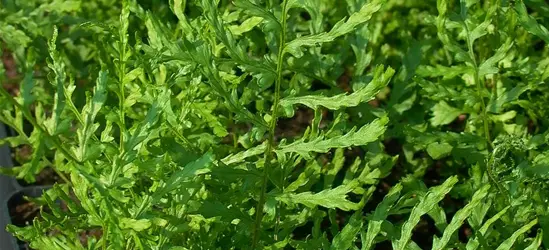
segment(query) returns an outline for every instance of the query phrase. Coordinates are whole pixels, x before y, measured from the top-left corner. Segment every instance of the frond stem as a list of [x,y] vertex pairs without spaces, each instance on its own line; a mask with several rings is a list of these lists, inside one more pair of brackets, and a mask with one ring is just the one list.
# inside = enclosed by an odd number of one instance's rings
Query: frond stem
[[273,109],[269,126],[268,142],[265,150],[262,183],[260,195],[256,210],[256,215],[253,232],[252,249],[256,249],[259,240],[260,234],[261,223],[263,216],[263,210],[265,203],[268,179],[267,175],[268,175],[270,167],[270,161],[272,160],[273,154],[272,150],[274,146],[274,135],[277,122],[277,118],[280,98],[280,91],[282,79],[283,63],[284,52],[286,40],[286,24],[287,0],[284,0],[282,4],[281,21],[282,19],[282,30],[280,34],[277,62],[277,74],[275,86]]
[[465,25],[466,30],[468,34],[467,37],[468,52],[470,57],[472,61],[474,73],[473,80],[477,88],[477,93],[479,98],[481,102],[481,107],[482,117],[484,129],[484,135],[487,142],[489,148],[492,148],[492,143],[489,128],[489,123],[487,114],[486,105],[482,94],[483,88],[479,75],[479,69],[474,52],[473,47],[473,42],[470,38],[470,33],[469,28]]

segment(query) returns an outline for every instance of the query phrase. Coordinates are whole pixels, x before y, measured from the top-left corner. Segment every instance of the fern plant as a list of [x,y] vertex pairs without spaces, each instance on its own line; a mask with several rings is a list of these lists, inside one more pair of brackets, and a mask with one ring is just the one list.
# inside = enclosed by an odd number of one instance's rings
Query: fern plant
[[[0,144],[32,147],[32,157],[13,168],[2,168],[2,172],[31,182],[46,167],[52,167],[63,180],[31,202],[42,208],[40,216],[24,227],[9,226],[7,230],[37,249],[439,249],[536,249],[549,244],[543,232],[547,225],[547,156],[545,111],[547,67],[546,48],[532,48],[531,44],[549,41],[543,5],[540,1],[453,1],[349,0],[345,1],[285,0],[186,1],[176,0],[151,5],[148,1],[56,1],[6,1],[1,11],[0,34],[8,54],[15,54],[19,78],[1,79],[17,83],[18,92],[0,88],[0,121],[13,129],[18,135],[0,140]],[[25,19],[18,8],[34,17]]]

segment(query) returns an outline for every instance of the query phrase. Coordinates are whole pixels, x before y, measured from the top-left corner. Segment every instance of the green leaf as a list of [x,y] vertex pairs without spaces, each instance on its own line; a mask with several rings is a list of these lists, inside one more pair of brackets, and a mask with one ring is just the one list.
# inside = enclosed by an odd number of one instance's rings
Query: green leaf
[[221,160],[224,164],[228,165],[241,162],[250,157],[262,154],[265,152],[266,144],[267,143],[262,144],[244,151],[241,151],[235,154],[230,155],[226,157]]
[[294,8],[301,8],[307,11],[310,16],[311,21],[310,22],[310,29],[313,34],[321,32],[323,27],[323,18],[324,16],[322,12],[322,5],[317,2],[318,1],[312,0],[289,0],[287,4],[287,11],[288,11]]
[[386,125],[389,120],[386,116],[373,121],[356,131],[356,128],[351,129],[347,134],[336,136],[329,138],[318,137],[310,141],[306,141],[302,139],[290,144],[281,146],[275,150],[278,153],[296,153],[304,157],[310,158],[310,152],[325,153],[334,148],[343,148],[355,146],[365,145],[376,140],[383,135],[386,129]]
[[285,189],[286,192],[295,192],[296,190],[305,188],[311,185],[317,181],[320,176],[321,172],[321,168],[317,162],[313,161],[306,165],[305,170],[300,173],[296,180],[290,183]]
[[54,77],[51,81],[51,83],[56,89],[54,105],[53,109],[54,111],[50,119],[45,122],[45,125],[48,130],[50,135],[58,134],[67,130],[70,125],[69,120],[61,121],[62,117],[66,104],[65,86],[64,86],[66,78],[65,65],[60,57],[59,53],[56,51],[57,29],[56,27],[52,38],[49,42],[49,52],[51,60],[52,61],[48,63],[48,67],[54,72]]
[[126,74],[124,78],[124,84],[128,84],[132,82],[136,79],[143,76],[144,73],[142,68],[136,68],[127,73]]
[[120,228],[125,229],[130,229],[134,230],[138,232],[145,230],[151,227],[152,224],[150,220],[146,219],[138,219],[126,218],[122,218],[120,221]]
[[[130,5],[127,0],[123,0],[122,3],[122,7],[121,12],[119,18],[119,26],[120,24],[118,31],[119,32],[118,36],[120,39],[120,44],[122,49],[126,51],[126,47],[128,40],[129,19],[130,11]],[[122,73],[126,73],[124,72],[119,72]],[[123,58],[124,60],[127,58]],[[119,52],[122,53],[122,51]]]
[[[449,67],[442,65],[437,65],[433,66],[429,65],[420,65],[416,71],[419,76],[426,77],[442,77],[443,80],[451,79],[462,75],[467,73],[471,73],[471,68],[465,65],[454,65]],[[437,86],[443,84],[442,82],[437,84]]]
[[147,139],[150,135],[151,129],[155,126],[159,119],[162,113],[162,110],[166,110],[166,106],[169,105],[169,98],[165,98],[163,99],[156,99],[152,104],[143,120],[129,131],[127,131],[127,134],[123,137],[128,138],[124,145],[124,153],[127,158],[126,161],[131,161],[135,156],[135,151],[138,150],[137,147],[139,145]]
[[240,25],[234,25],[229,27],[230,31],[236,36],[239,36],[245,33],[250,31],[257,26],[263,21],[263,17],[251,17],[242,22]]
[[526,30],[536,36],[537,36],[542,39],[547,43],[549,43],[549,31],[544,26],[539,24],[533,17],[528,14],[526,7],[522,1],[517,1],[515,5],[515,8],[519,22]]
[[488,31],[487,29],[490,24],[491,19],[489,19],[485,21],[476,26],[469,34],[469,39],[471,43],[474,43],[477,39],[486,35],[487,33],[488,35]]
[[30,136],[29,141],[32,146],[32,158],[30,162],[23,164],[22,168],[17,177],[23,179],[28,182],[31,183],[35,182],[35,175],[39,173],[43,169],[44,165],[42,164],[41,160],[45,153],[46,147],[44,137],[43,139],[44,134],[39,130],[35,129]]
[[186,6],[186,0],[173,0],[173,2],[170,1],[172,10],[179,20],[181,25],[185,31],[191,31],[192,29],[189,24],[187,18],[186,18],[184,13]]
[[16,136],[14,137],[9,137],[1,138],[0,141],[0,146],[5,145],[3,144],[8,144],[9,146],[14,148],[23,145],[28,144],[30,143],[26,137],[24,136]]
[[362,103],[367,102],[375,98],[375,97],[382,89],[386,87],[395,71],[389,67],[383,73],[383,67],[379,66],[374,71],[374,78],[368,85],[351,94],[342,94],[330,97],[318,96],[313,95],[296,97],[289,97],[283,98],[280,102],[280,106],[284,111],[286,116],[292,117],[294,114],[294,105],[301,104],[310,108],[316,110],[320,107],[324,107],[331,110],[337,110],[346,107],[354,107]]
[[452,152],[453,146],[445,142],[439,143],[440,142],[436,142],[429,144],[426,149],[428,154],[434,159],[437,160],[447,156]]
[[10,49],[14,50],[17,48],[22,47],[24,48],[28,46],[28,45],[32,40],[26,33],[9,24],[2,22],[0,22],[0,38],[7,43],[7,45]]
[[458,177],[454,176],[447,179],[442,185],[431,188],[426,194],[422,195],[419,199],[419,203],[414,206],[408,219],[402,227],[400,236],[399,240],[393,241],[393,248],[396,250],[402,250],[406,249],[411,239],[412,232],[414,228],[420,220],[421,216],[427,213],[435,207],[445,196],[452,188],[458,181]]
[[189,249],[181,246],[173,246],[168,249],[170,250],[187,250]]
[[217,201],[213,202],[209,201],[204,201],[206,202],[202,202],[200,209],[201,216],[204,216],[205,218],[220,217],[221,221],[230,222],[236,219],[240,220],[239,222],[242,226],[247,228],[253,225],[253,219],[247,214],[242,212],[239,208],[232,206],[229,207]]
[[517,114],[516,111],[512,110],[510,111],[509,111],[499,115],[491,115],[490,118],[495,121],[504,122],[504,123],[509,121],[516,117]]
[[363,244],[362,249],[367,250],[371,249],[373,245],[375,237],[381,232],[382,224],[386,219],[395,203],[399,198],[403,187],[401,183],[397,183],[389,192],[377,206],[371,218],[369,218],[368,227],[366,231],[362,232]]
[[33,96],[32,91],[33,88],[35,83],[33,79],[33,73],[34,72],[30,71],[26,73],[21,85],[21,90],[20,95],[22,99],[21,104],[22,104],[24,108],[29,108],[29,106],[37,99]]
[[356,236],[362,228],[363,222],[361,213],[358,212],[352,215],[346,226],[334,237],[330,249],[337,250],[346,250],[352,248],[354,245],[354,243]]
[[331,188],[336,177],[336,176],[343,167],[345,162],[344,149],[340,148],[338,148],[337,150],[336,148],[332,161],[330,165],[329,164],[326,172],[325,170],[324,183],[324,188]]
[[526,250],[533,250],[540,249],[540,247],[542,243],[543,235],[543,231],[539,231],[536,236],[536,238],[532,240],[532,242],[529,246],[524,249]]
[[532,227],[538,224],[538,219],[533,220],[516,231],[508,238],[502,243],[500,244],[496,250],[507,250],[511,249],[511,248],[517,239],[525,233],[529,231]]
[[488,74],[495,74],[499,72],[497,65],[500,61],[504,59],[507,54],[510,50],[514,43],[511,39],[508,39],[505,43],[501,45],[501,47],[497,49],[495,54],[482,63],[479,67],[479,77],[483,77]]
[[474,193],[473,197],[469,203],[463,208],[456,212],[451,221],[449,225],[445,229],[441,238],[435,237],[433,240],[433,249],[440,250],[444,249],[449,242],[454,233],[460,228],[463,223],[470,215],[475,207],[482,205],[484,205],[482,201],[487,196],[490,189],[490,185],[485,185]]
[[[206,17],[209,22],[214,28],[216,36],[225,46],[228,54],[234,61],[242,65],[244,69],[253,73],[256,78],[260,81],[260,85],[267,86],[271,84],[275,79],[276,73],[274,65],[270,64],[265,60],[260,60],[247,56],[241,45],[239,46],[231,31],[225,28],[223,19],[219,15],[217,12],[217,8],[211,1],[203,0],[202,3]],[[207,60],[208,65],[212,60]]]
[[82,2],[77,0],[68,0],[64,1],[58,0],[54,0],[54,1],[40,6],[40,9],[47,12],[55,12],[59,13],[66,12],[78,11],[80,9],[81,5]]
[[382,5],[387,1],[385,0],[373,0],[366,4],[357,12],[352,14],[347,20],[343,19],[336,23],[330,31],[312,35],[303,36],[295,39],[295,40],[288,42],[284,48],[284,52],[288,52],[298,58],[304,55],[301,47],[310,46],[315,46],[319,44],[330,42],[336,39],[337,37],[342,36],[351,32],[359,25],[370,20],[374,13],[380,10]]
[[282,29],[281,25],[277,18],[270,12],[263,8],[253,3],[248,0],[235,0],[234,5],[239,8],[252,15],[263,18],[263,19],[269,23],[268,26],[268,30],[274,30],[278,32],[280,32]]
[[213,157],[212,153],[208,152],[203,155],[203,156],[196,160],[188,164],[181,169],[172,174],[159,189],[156,190],[152,196],[153,203],[157,202],[161,198],[168,193],[178,188],[180,188],[182,183],[191,179],[196,176],[205,174],[209,172],[213,162]]
[[107,98],[107,81],[108,71],[100,71],[97,79],[93,97],[86,104],[83,108],[81,114],[83,121],[82,126],[78,128],[77,133],[79,147],[75,150],[75,154],[79,161],[83,161],[88,153],[88,144],[89,140],[95,133],[99,126],[95,121],[96,117],[101,109]]
[[500,219],[510,208],[510,206],[507,206],[485,222],[474,237],[474,238],[468,241],[466,247],[467,250],[475,250],[479,247],[480,243],[480,239],[486,236],[488,230],[489,230],[493,223]]
[[[266,129],[268,127],[265,121],[245,108],[236,97],[236,92],[230,92],[224,80],[220,75],[219,71],[212,64],[213,59],[211,50],[204,46],[198,46],[195,44],[191,44],[188,40],[182,43],[184,49],[184,53],[201,66],[201,71],[209,80],[208,82],[214,92],[219,96],[224,99],[226,106],[233,112],[237,114],[236,118],[241,121],[251,122],[262,129]],[[274,70],[273,70],[267,66],[268,69],[261,67],[258,71],[263,72],[265,77],[270,79],[274,79]],[[251,67],[258,66],[257,62],[249,62]],[[265,73],[264,70],[270,71],[269,73]],[[242,55],[239,51],[237,56]],[[183,62],[188,63],[185,59]]]
[[511,103],[517,100],[521,94],[530,89],[532,89],[530,85],[519,84],[510,90],[502,89],[498,90],[498,95],[493,95],[490,101],[487,105],[487,111],[489,112],[498,114],[498,113],[502,112],[504,105]]
[[214,134],[219,137],[224,137],[228,135],[228,132],[225,127],[219,120],[217,117],[211,114],[214,108],[216,107],[208,107],[211,106],[215,106],[218,104],[216,103],[196,103],[191,105],[191,108],[193,108],[196,114],[205,120],[212,129]]
[[458,116],[462,114],[462,111],[449,105],[449,104],[444,101],[440,101],[440,102],[434,105],[431,109],[433,116],[430,120],[431,124],[434,126],[440,126],[449,124],[455,120]]
[[351,47],[356,58],[356,62],[355,67],[356,67],[354,75],[357,77],[361,75],[366,67],[371,63],[372,57],[372,53],[367,51],[366,48],[368,44],[369,31],[367,25],[363,25],[362,27],[357,29],[354,40],[352,40]]
[[94,122],[95,118],[101,109],[106,100],[107,96],[107,90],[106,92],[107,87],[108,71],[103,71],[102,69],[99,73],[94,90],[94,94],[90,106],[85,106],[81,113],[87,122]]
[[278,201],[285,203],[289,205],[302,204],[310,208],[315,208],[316,206],[320,206],[328,208],[337,208],[346,211],[355,210],[359,208],[359,204],[347,200],[347,194],[354,190],[354,189],[358,187],[359,183],[355,181],[345,185],[341,185],[333,189],[326,189],[320,192],[316,193],[309,192],[297,193],[287,193],[281,194],[275,197]]

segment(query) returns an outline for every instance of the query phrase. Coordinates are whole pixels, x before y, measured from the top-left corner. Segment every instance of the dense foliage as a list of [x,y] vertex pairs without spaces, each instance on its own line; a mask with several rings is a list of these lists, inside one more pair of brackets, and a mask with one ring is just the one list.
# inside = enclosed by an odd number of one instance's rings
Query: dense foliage
[[[15,136],[0,140],[14,149],[32,147],[32,155],[17,159],[19,166],[0,170],[31,183],[44,168],[53,168],[63,181],[31,201],[42,207],[41,215],[26,227],[8,226],[8,230],[37,249],[525,249],[549,248],[549,121],[548,117],[549,37],[549,4],[541,0],[221,0],[171,1],[107,0],[4,0],[0,2],[0,43],[4,63],[0,65],[0,121],[15,131]],[[100,235],[85,234],[91,230],[101,231]]]

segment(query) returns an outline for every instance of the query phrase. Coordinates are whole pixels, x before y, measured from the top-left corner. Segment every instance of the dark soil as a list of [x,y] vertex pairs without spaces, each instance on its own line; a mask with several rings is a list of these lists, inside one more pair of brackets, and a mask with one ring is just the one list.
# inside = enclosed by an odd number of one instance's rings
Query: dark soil
[[93,238],[97,240],[101,238],[103,234],[103,233],[102,229],[98,228],[96,229],[91,229],[80,233],[80,241],[84,247],[87,247],[88,245],[88,241],[92,238]]
[[23,180],[18,180],[18,183],[22,186],[47,186],[52,185],[56,183],[62,183],[63,181],[59,176],[52,168],[48,167],[42,170],[39,174],[35,176],[36,180],[34,183],[28,183]]
[[[23,193],[18,193],[8,200],[8,209],[11,221],[11,224],[16,225],[14,226],[22,227],[30,225],[35,218],[39,217],[40,213],[40,206],[32,202],[25,199]],[[19,248],[22,250],[31,249],[28,244],[22,241],[18,240]]]
[[279,139],[284,138],[292,138],[302,134],[311,123],[314,117],[314,113],[311,109],[305,108],[299,108],[295,113],[294,117],[288,118],[282,118],[278,119],[278,121],[275,132],[275,136]]
[[462,243],[466,243],[470,240],[468,239],[473,236],[473,232],[471,227],[470,226],[467,221],[464,221],[464,224],[462,224],[458,231],[458,235],[459,239]]
[[14,82],[9,82],[17,78],[17,70],[16,63],[11,52],[5,49],[4,48],[1,59],[4,66],[5,72],[6,70],[5,75],[7,79],[8,82],[0,84],[3,87],[10,93],[15,96],[18,95],[19,91],[18,84]]
[[420,221],[414,228],[412,236],[412,240],[419,246],[423,249],[426,250],[432,249],[432,245],[434,236],[441,237],[442,235],[438,230],[435,225],[435,221],[427,215],[422,216]]
[[40,207],[32,202],[29,201],[24,198],[23,194],[20,193],[13,196],[8,202],[9,212],[12,224],[21,227],[28,225],[32,223],[33,219],[39,216],[40,211]]

